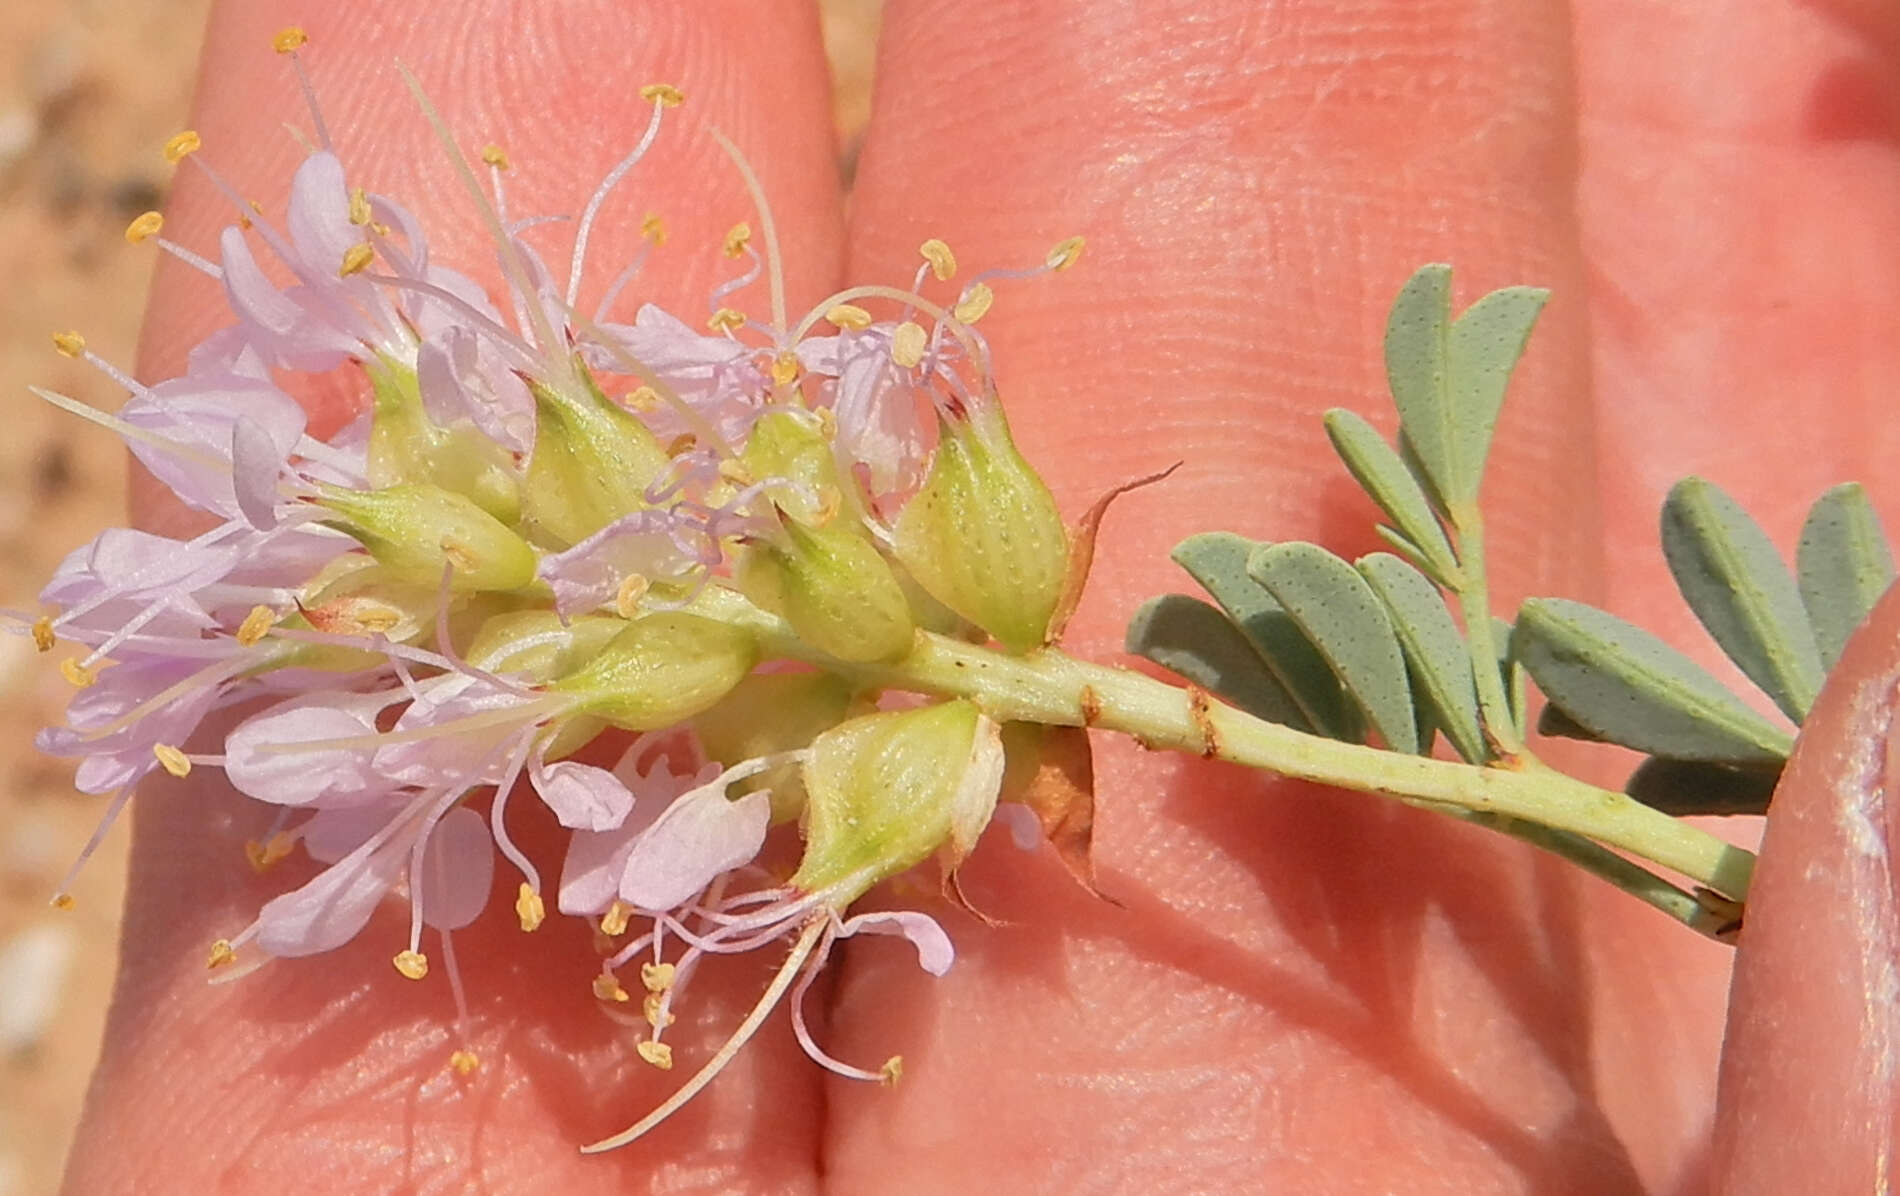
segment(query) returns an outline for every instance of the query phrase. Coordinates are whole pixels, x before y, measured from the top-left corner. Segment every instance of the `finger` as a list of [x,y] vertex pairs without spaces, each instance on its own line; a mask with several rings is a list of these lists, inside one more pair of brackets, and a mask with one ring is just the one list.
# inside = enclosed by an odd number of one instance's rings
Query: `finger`
[[[264,832],[270,815],[199,771],[183,782],[151,785],[140,798],[121,975],[99,1070],[68,1178],[69,1192],[448,1189],[560,1191],[605,1183],[619,1191],[689,1183],[795,1190],[811,1184],[816,1088],[788,1033],[768,1033],[701,1102],[638,1149],[583,1162],[575,1147],[625,1126],[677,1084],[755,997],[762,978],[748,965],[700,977],[673,1033],[683,1070],[659,1076],[633,1057],[631,1034],[601,1017],[587,984],[597,965],[587,929],[560,919],[525,937],[499,892],[481,921],[456,937],[472,1015],[458,1030],[440,953],[425,982],[405,982],[389,966],[407,931],[404,911],[388,908],[350,946],[316,960],[280,960],[234,984],[206,987],[203,952],[314,870],[298,858],[261,879],[247,875],[240,845]],[[494,141],[510,153],[509,204],[514,216],[577,212],[608,167],[636,142],[652,107],[634,94],[646,82],[676,83],[689,95],[651,156],[604,208],[580,301],[585,309],[639,244],[643,213],[659,211],[673,234],[633,292],[697,320],[722,259],[708,250],[751,204],[707,130],[718,125],[747,151],[788,226],[787,263],[798,292],[823,293],[836,284],[839,222],[821,55],[813,15],[802,6],[414,3],[326,8],[305,58],[351,178],[412,208],[427,230],[433,257],[495,285],[492,247],[391,63],[408,62],[467,152]],[[267,50],[272,32],[292,19],[289,5],[233,2],[222,5],[211,25],[195,122],[218,169],[268,214],[281,213],[287,177],[305,152],[280,124],[308,125],[291,72]],[[226,320],[217,284],[170,264],[159,279],[140,363],[148,379],[177,372],[191,343]],[[169,213],[168,235],[203,251],[235,216],[202,175],[186,170]],[[509,817],[527,840],[555,843],[555,827],[519,801]],[[561,270],[571,221],[527,234]],[[464,1080],[444,1066],[463,1038],[483,1064]],[[359,400],[288,378],[315,407]],[[552,876],[558,853],[537,857]]]
[[1738,1196],[1798,1190],[1877,1191],[1885,1184],[1895,1140],[1900,1140],[1900,1084],[1891,1061],[1900,1035],[1900,1006],[1894,1001],[1894,960],[1900,947],[1900,912],[1891,857],[1900,810],[1892,799],[1900,768],[1894,734],[1900,642],[1900,598],[1890,594],[1852,641],[1817,702],[1776,796],[1748,909],[1722,1066],[1712,1191]]
[[[1220,527],[1271,540],[1313,536],[1348,554],[1377,547],[1364,530],[1372,513],[1327,458],[1316,416],[1335,403],[1382,417],[1379,338],[1389,298],[1419,262],[1455,261],[1462,303],[1495,286],[1533,280],[1557,288],[1506,411],[1486,492],[1502,612],[1529,590],[1588,596],[1599,580],[1591,431],[1574,226],[1567,32],[1557,11],[1502,3],[1444,8],[1234,4],[1143,9],[1054,2],[965,10],[899,7],[887,18],[877,106],[853,204],[852,275],[906,273],[924,236],[946,237],[966,263],[1033,263],[1057,235],[1090,236],[1081,268],[1001,295],[986,323],[1018,438],[1073,513],[1111,484],[1184,459],[1168,485],[1128,497],[1109,517],[1094,578],[1068,642],[1086,653],[1114,650],[1121,625],[1144,596],[1184,586],[1165,554],[1185,534]],[[1010,927],[961,930],[959,966],[943,981],[924,981],[894,952],[854,951],[833,1007],[833,1037],[860,1060],[904,1051],[908,1077],[896,1092],[835,1091],[830,1174],[866,1177],[890,1151],[925,1160],[946,1189],[1006,1185],[1026,1168],[1072,1185],[1144,1182],[1170,1188],[1440,1185],[1451,1167],[1465,1186],[1668,1187],[1706,1123],[1717,1031],[1711,1021],[1633,1037],[1686,990],[1719,994],[1726,959],[1619,897],[1461,828],[1377,804],[1165,761],[1098,739],[1098,854],[1121,911],[1076,897],[1046,861],[979,855],[968,888]]]

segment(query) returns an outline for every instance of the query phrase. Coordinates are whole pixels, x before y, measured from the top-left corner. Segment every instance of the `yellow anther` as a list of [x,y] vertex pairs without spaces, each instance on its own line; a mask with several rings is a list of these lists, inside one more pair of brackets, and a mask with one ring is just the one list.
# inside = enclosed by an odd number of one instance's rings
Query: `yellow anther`
[[626,932],[633,909],[617,897],[602,916],[600,922],[600,927],[603,932],[611,936],[619,936]]
[[715,332],[733,331],[744,326],[746,318],[740,311],[727,307],[721,307],[708,318],[708,327]]
[[177,746],[160,743],[153,746],[153,754],[165,771],[174,777],[181,778],[188,776],[192,768],[191,761]]
[[749,223],[742,221],[733,226],[724,237],[723,252],[728,258],[736,259],[743,255],[752,235]]
[[901,1079],[903,1071],[903,1060],[901,1055],[896,1055],[888,1059],[880,1069],[881,1082],[888,1086],[895,1086]]
[[57,642],[51,618],[43,615],[32,624],[32,636],[37,650],[42,653],[51,651]]
[[235,959],[235,950],[230,942],[225,939],[219,939],[211,945],[207,959],[207,968],[215,969],[230,963]]
[[76,658],[67,658],[60,663],[60,671],[63,677],[77,688],[86,688],[93,684],[97,677],[96,669],[83,667]]
[[683,103],[684,95],[680,89],[670,84],[656,83],[641,87],[638,94],[644,100],[657,103],[663,107],[676,107]]
[[57,352],[69,358],[79,358],[85,353],[87,343],[83,335],[76,331],[63,331],[52,334],[52,342]]
[[385,239],[389,237],[391,232],[390,226],[385,223],[377,221],[371,221],[367,226],[374,235]]
[[650,412],[658,409],[662,403],[660,395],[650,386],[643,385],[624,395],[623,404],[633,410],[641,412]]
[[850,330],[861,330],[870,326],[872,318],[869,312],[859,306],[841,303],[833,306],[824,313],[824,319],[838,327]]
[[164,143],[163,154],[168,164],[175,165],[202,147],[202,139],[196,131],[188,129],[175,134]]
[[668,236],[667,227],[662,217],[658,213],[649,212],[644,217],[640,226],[641,235],[655,245],[664,245]]
[[631,996],[615,976],[610,973],[597,974],[592,983],[592,991],[597,998],[603,1001],[621,1003],[630,1002]]
[[124,237],[129,244],[138,245],[159,234],[163,226],[163,215],[156,211],[147,211],[132,220],[125,229]]
[[922,326],[914,322],[907,321],[896,328],[893,332],[890,351],[893,361],[903,368],[914,368],[921,363],[928,345],[928,334]]
[[481,160],[486,164],[497,169],[506,170],[511,169],[511,162],[505,150],[498,145],[492,143],[483,147],[480,153]]
[[671,458],[675,458],[692,449],[697,443],[696,437],[691,433],[682,433],[670,441],[664,447],[665,455]]
[[338,272],[338,277],[347,277],[362,271],[373,261],[375,254],[374,247],[365,241],[352,246],[345,251]]
[[458,1075],[468,1076],[480,1067],[480,1058],[474,1053],[466,1048],[457,1050],[450,1055],[449,1065]]
[[288,855],[295,841],[288,833],[278,831],[261,843],[254,840],[245,842],[244,849],[247,860],[255,872],[262,873],[269,869]]
[[358,226],[368,225],[372,219],[372,209],[366,193],[360,186],[350,189],[348,208],[348,218],[351,223]]
[[977,282],[966,288],[952,311],[953,316],[959,321],[967,325],[977,323],[990,309],[994,300],[994,293],[985,283]]
[[636,1050],[641,1058],[655,1068],[663,1071],[670,1070],[673,1065],[672,1050],[669,1044],[649,1040],[637,1043]]
[[404,615],[400,608],[374,599],[364,598],[355,601],[341,615],[336,624],[337,629],[346,634],[351,633],[372,635],[386,632],[396,627],[403,621]]
[[649,1025],[657,1030],[662,1030],[677,1022],[677,1015],[671,1011],[662,1008],[666,1000],[665,993],[648,993],[643,1001],[643,1016]]
[[931,238],[922,243],[919,249],[921,256],[929,263],[934,277],[940,281],[947,280],[955,275],[957,268],[957,260],[947,243],[937,238]]
[[515,907],[521,928],[525,932],[534,932],[542,923],[546,917],[545,904],[541,896],[526,881],[520,883]]
[[834,440],[837,433],[837,427],[836,416],[830,407],[820,407],[816,412],[820,434],[827,440]]
[[643,986],[651,993],[662,993],[673,985],[676,973],[675,965],[668,963],[649,963],[641,965],[641,978]]
[[235,638],[243,646],[250,647],[261,641],[274,625],[278,614],[271,608],[261,604],[255,606],[249,611],[237,630]]
[[427,957],[421,953],[411,949],[405,949],[392,958],[392,962],[398,973],[411,980],[420,980],[426,977],[429,967]]
[[775,385],[788,386],[796,380],[799,370],[799,361],[794,353],[787,351],[779,354],[775,357],[770,368],[770,375]]
[[591,927],[593,946],[596,954],[604,958],[617,955],[621,946],[612,938],[606,935],[596,925]]
[[288,26],[274,35],[271,43],[274,51],[280,54],[292,53],[308,43],[309,39],[305,30],[297,26]]
[[[650,580],[643,575],[636,573],[630,573],[624,577],[617,590],[614,604],[616,612],[623,618],[632,619],[638,614],[640,605],[650,588]],[[618,931],[606,931],[610,934],[621,933]]]
[[1074,236],[1060,242],[1050,250],[1045,262],[1048,269],[1058,272],[1065,270],[1074,265],[1081,255],[1085,244],[1083,236]]
[[75,908],[76,902],[72,895],[62,892],[55,895],[51,901],[51,905],[56,909],[63,911],[69,911]]

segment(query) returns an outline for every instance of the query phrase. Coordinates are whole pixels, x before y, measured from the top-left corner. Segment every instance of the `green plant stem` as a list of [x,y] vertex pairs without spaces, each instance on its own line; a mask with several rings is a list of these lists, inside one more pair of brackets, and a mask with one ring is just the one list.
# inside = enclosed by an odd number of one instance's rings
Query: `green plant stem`
[[1459,560],[1460,585],[1457,594],[1472,664],[1483,730],[1501,756],[1509,758],[1524,754],[1527,748],[1518,730],[1499,666],[1499,645],[1495,642],[1485,559],[1483,518],[1476,502],[1451,504],[1448,514]]
[[[800,642],[783,621],[716,586],[703,594],[695,609],[754,631],[770,655],[798,657],[873,685],[969,698],[997,720],[1089,727],[1125,733],[1152,748],[1172,749],[1332,786],[1472,811],[1488,820],[1509,819],[1567,833],[1654,863],[1739,902],[1745,900],[1754,861],[1753,854],[1614,791],[1597,788],[1527,760],[1489,767],[1401,754],[1315,736],[1255,718],[1194,689],[1181,689],[1138,672],[1081,661],[1053,648],[1018,656],[921,631],[912,653],[891,664],[850,665],[822,656]],[[1591,870],[1607,877],[1616,870],[1599,856]],[[1640,897],[1655,885],[1626,874]]]

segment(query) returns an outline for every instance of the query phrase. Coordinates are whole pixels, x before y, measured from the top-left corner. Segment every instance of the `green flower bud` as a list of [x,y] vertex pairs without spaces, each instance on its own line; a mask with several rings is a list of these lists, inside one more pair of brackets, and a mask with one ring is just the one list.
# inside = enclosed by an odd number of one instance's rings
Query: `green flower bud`
[[807,795],[804,857],[790,883],[806,893],[831,892],[841,906],[883,879],[901,873],[945,846],[957,860],[969,851],[993,813],[1005,763],[999,727],[967,700],[958,699],[919,709],[862,716],[837,726],[814,741],[803,769]]
[[464,651],[464,658],[474,666],[491,672],[523,674],[536,684],[569,674],[599,655],[618,634],[629,626],[625,620],[605,615],[585,615],[565,620],[554,610],[530,609],[492,615],[484,621]]
[[588,661],[546,687],[550,692],[572,694],[582,699],[573,712],[596,716],[624,730],[641,731],[663,729],[690,718],[713,706],[748,674],[757,660],[757,645],[747,633],[716,620],[681,612],[663,612],[632,620]]
[[427,482],[464,496],[505,524],[514,524],[520,515],[520,484],[512,454],[471,425],[445,429],[434,423],[425,411],[414,369],[389,359],[380,359],[366,368],[375,395],[367,455],[369,481],[378,488],[409,482]]
[[668,456],[652,433],[637,417],[606,397],[583,367],[576,370],[586,383],[586,393],[578,397],[559,394],[538,383],[529,382],[537,407],[537,432],[524,483],[522,499],[524,519],[549,540],[564,547],[576,543],[616,519],[648,506],[643,493],[668,465]]
[[784,523],[785,545],[761,544],[754,549],[745,566],[745,585],[765,604],[783,615],[802,641],[838,659],[858,663],[893,659],[908,652],[916,632],[904,591],[888,563],[868,539],[837,523],[821,528],[809,528],[790,520]]
[[452,591],[515,590],[534,584],[538,557],[528,543],[470,499],[428,483],[405,483],[376,490],[360,491],[330,486],[320,487],[318,503],[335,514],[324,522],[355,537],[396,582],[425,586],[439,585],[446,568],[453,566]]
[[[856,704],[852,684],[828,672],[754,674],[746,678],[715,706],[693,719],[693,727],[709,759],[728,761],[746,760],[804,748],[825,731],[841,722]],[[803,810],[805,793],[799,765],[789,762],[733,784],[728,792],[735,798],[759,789],[769,789],[774,822],[789,821]]]
[[894,554],[921,586],[942,604],[983,629],[1013,652],[1025,652],[1043,645],[1064,587],[1068,556],[1068,534],[1048,488],[1015,448],[999,407],[980,413],[975,424],[940,422],[941,439],[922,487],[901,512],[894,530]]
[[782,478],[798,485],[774,490],[770,496],[773,502],[792,519],[811,528],[828,525],[855,488],[842,486],[833,447],[813,421],[784,410],[763,415],[753,426],[740,459],[746,473],[755,479]]

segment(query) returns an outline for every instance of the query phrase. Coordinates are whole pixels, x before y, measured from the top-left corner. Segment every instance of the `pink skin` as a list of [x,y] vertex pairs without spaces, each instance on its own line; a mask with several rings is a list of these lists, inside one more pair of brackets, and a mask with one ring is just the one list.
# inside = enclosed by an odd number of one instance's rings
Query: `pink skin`
[[[1535,590],[1604,601],[1650,626],[1682,631],[1652,539],[1665,482],[1695,468],[1734,490],[1783,542],[1822,485],[1895,460],[1900,162],[1892,135],[1900,25],[1887,6],[1768,0],[1750,6],[1379,2],[1083,3],[895,4],[887,15],[875,115],[848,230],[836,195],[816,21],[794,5],[380,4],[352,10],[231,1],[213,19],[197,125],[226,173],[272,205],[301,152],[276,126],[298,103],[268,35],[301,19],[315,39],[309,60],[346,161],[374,188],[429,213],[432,256],[459,265],[488,260],[481,236],[387,62],[412,64],[467,145],[505,144],[515,211],[569,211],[643,128],[640,83],[677,81],[692,98],[599,231],[597,289],[636,251],[641,212],[661,209],[673,234],[634,290],[689,312],[730,264],[709,249],[749,208],[703,128],[716,123],[754,158],[785,236],[794,306],[850,279],[907,277],[925,236],[946,238],[969,269],[1031,261],[1070,232],[1090,237],[1076,271],[999,290],[986,322],[1015,430],[1071,514],[1112,484],[1184,458],[1184,470],[1113,512],[1070,646],[1107,653],[1140,597],[1183,584],[1164,558],[1176,538],[1209,526],[1364,550],[1369,512],[1325,453],[1316,414],[1336,403],[1382,418],[1376,339],[1390,294],[1420,261],[1456,262],[1461,299],[1519,280],[1557,288],[1506,418],[1488,499],[1503,603]],[[394,906],[321,964],[279,962],[233,986],[204,987],[201,952],[283,884],[247,876],[216,778],[149,786],[139,808],[123,979],[68,1191],[887,1191],[1174,1190],[1555,1192],[1854,1191],[1891,1135],[1892,1084],[1849,1083],[1856,1022],[1829,1004],[1860,993],[1859,962],[1892,956],[1891,927],[1803,911],[1818,866],[1840,910],[1876,908],[1888,871],[1842,868],[1833,749],[1805,752],[1787,831],[1770,836],[1718,1110],[1716,1076],[1731,955],[1561,867],[1425,815],[1102,745],[1098,760],[1102,883],[1126,908],[1088,900],[1048,857],[980,850],[964,888],[1001,927],[947,918],[959,960],[934,980],[900,944],[850,943],[806,1005],[823,1049],[856,1066],[907,1057],[895,1091],[826,1077],[804,1059],[781,1016],[691,1108],[633,1149],[583,1161],[573,1147],[624,1126],[677,1084],[633,1060],[625,1034],[588,1008],[591,944],[562,918],[525,939],[501,906],[457,935],[482,1069],[465,1082],[443,1074],[451,1005],[437,982],[403,983],[387,963],[405,928]],[[707,962],[668,1037],[688,1067],[741,1016],[772,959]],[[161,378],[213,324],[217,289],[171,264],[162,269],[140,377]],[[167,234],[208,249],[226,212],[202,180],[184,172]],[[524,801],[520,838],[551,868],[552,819]],[[344,395],[302,392],[320,429],[336,425]]]

